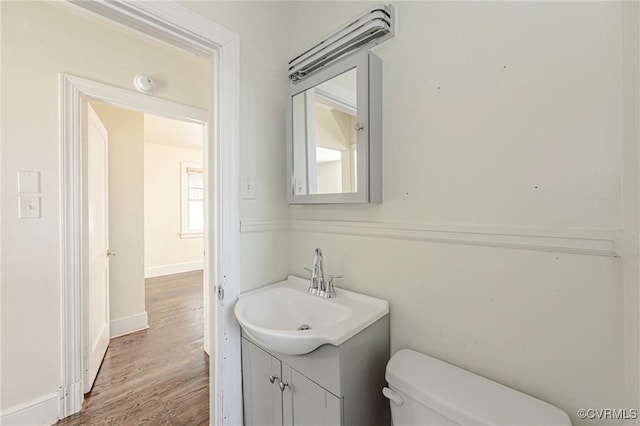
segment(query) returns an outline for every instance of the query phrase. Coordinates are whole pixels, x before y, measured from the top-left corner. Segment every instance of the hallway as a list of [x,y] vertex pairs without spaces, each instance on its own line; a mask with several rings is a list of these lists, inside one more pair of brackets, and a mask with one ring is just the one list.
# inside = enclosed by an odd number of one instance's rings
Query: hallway
[[208,357],[203,350],[203,306],[202,271],[198,271],[146,279],[146,307],[149,318],[150,329],[112,339],[92,391],[85,396],[82,412],[58,422],[57,425],[138,425],[142,424],[165,425],[208,425],[209,374]]

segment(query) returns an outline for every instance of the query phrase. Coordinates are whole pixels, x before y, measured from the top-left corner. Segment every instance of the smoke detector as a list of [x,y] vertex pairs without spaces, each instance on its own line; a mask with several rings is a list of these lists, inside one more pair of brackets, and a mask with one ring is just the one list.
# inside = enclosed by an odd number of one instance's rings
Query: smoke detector
[[135,88],[140,92],[146,94],[153,94],[156,90],[156,85],[155,81],[146,75],[139,74],[134,77],[133,82]]

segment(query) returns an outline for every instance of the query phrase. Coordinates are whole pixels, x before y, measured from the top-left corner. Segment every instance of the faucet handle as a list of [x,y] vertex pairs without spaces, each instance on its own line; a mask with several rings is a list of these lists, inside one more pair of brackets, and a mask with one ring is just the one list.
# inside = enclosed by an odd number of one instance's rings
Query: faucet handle
[[333,280],[336,279],[344,278],[344,275],[329,275],[329,281],[333,287]]
[[322,294],[321,295],[326,298],[332,298],[336,297],[334,285],[333,287],[333,280],[335,279],[339,279],[343,278],[343,275],[329,275],[329,277],[326,286],[326,291]]
[[313,275],[313,273],[312,269],[311,269],[307,267],[302,268],[310,273],[310,275]]

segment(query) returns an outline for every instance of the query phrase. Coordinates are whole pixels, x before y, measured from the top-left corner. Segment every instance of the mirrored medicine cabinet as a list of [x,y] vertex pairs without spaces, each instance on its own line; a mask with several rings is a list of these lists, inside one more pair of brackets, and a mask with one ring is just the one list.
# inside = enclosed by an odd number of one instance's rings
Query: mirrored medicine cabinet
[[382,149],[381,60],[374,54],[368,51],[363,52],[347,57],[292,85],[288,94],[287,117],[287,139],[288,199],[291,204],[381,203],[382,187]]

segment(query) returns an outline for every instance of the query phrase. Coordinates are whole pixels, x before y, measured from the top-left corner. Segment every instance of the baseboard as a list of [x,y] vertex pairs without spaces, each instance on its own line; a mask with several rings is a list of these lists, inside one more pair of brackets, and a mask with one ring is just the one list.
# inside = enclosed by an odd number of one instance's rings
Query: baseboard
[[145,268],[145,278],[150,278],[154,277],[186,272],[200,270],[202,270],[204,266],[204,261],[202,260],[195,261],[175,264],[164,265],[149,267]]
[[110,321],[110,338],[118,337],[124,335],[149,328],[147,311],[142,313],[116,319]]
[[20,405],[8,409],[3,411],[0,417],[0,424],[4,426],[38,426],[45,425],[47,426],[55,424],[59,419],[59,408],[60,404],[58,392],[56,392],[41,397]]

